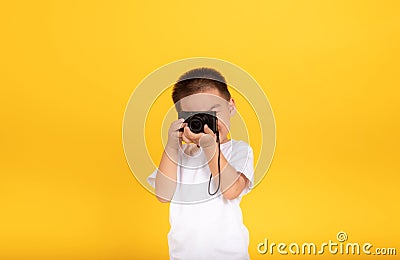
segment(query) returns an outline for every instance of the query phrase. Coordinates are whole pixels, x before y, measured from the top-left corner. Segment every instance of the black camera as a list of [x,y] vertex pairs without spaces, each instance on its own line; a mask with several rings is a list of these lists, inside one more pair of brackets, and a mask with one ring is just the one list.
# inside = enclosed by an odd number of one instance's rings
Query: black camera
[[[200,133],[204,133],[204,125],[207,124],[210,129],[215,133],[217,132],[217,121],[216,112],[214,111],[180,111],[178,114],[178,118],[183,118],[185,119],[184,123],[187,123],[189,128],[192,132],[197,134]],[[179,131],[183,131],[182,127]]]

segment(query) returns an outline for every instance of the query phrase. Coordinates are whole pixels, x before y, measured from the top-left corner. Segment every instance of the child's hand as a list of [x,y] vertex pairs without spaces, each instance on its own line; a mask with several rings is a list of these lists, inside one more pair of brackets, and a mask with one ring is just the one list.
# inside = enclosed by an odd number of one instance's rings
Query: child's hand
[[169,129],[168,134],[168,139],[166,147],[174,150],[178,151],[181,145],[183,133],[178,130],[187,124],[182,122],[184,122],[184,118],[183,120],[182,118],[172,122]]
[[216,136],[212,130],[207,125],[204,126],[204,132],[206,133],[200,133],[196,134],[190,131],[190,128],[187,126],[184,127],[184,131],[182,137],[183,141],[187,143],[193,143],[199,146],[204,148],[215,144],[216,142]]

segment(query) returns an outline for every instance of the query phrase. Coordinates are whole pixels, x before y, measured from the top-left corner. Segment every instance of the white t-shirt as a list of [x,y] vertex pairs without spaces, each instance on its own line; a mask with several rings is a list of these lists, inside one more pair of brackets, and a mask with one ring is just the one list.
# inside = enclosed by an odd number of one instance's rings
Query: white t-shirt
[[[181,151],[179,155],[179,165],[177,171],[177,186],[170,205],[169,219],[171,228],[167,236],[168,240],[170,259],[198,260],[203,259],[211,259],[216,260],[221,259],[240,260],[249,259],[248,249],[249,241],[249,233],[243,222],[241,209],[239,205],[242,197],[252,189],[254,184],[253,152],[251,147],[246,142],[231,140],[220,145],[221,151],[231,166],[246,176],[250,182],[250,188],[246,187],[236,199],[230,200],[224,198],[220,190],[213,196],[209,195],[208,188],[210,177],[210,171],[204,153],[201,148],[196,154],[189,156]],[[209,193],[213,194],[218,184],[218,177],[212,179]],[[156,169],[146,180],[155,188]],[[183,144],[183,149],[187,149],[187,144]]]

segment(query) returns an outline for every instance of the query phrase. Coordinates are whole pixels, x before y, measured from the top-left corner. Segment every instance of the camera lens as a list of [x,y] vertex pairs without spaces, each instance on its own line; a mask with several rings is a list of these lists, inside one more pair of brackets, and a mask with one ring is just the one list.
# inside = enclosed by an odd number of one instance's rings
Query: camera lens
[[201,119],[202,118],[194,117],[189,121],[189,126],[190,130],[194,133],[199,133],[203,131],[203,127],[204,125]]

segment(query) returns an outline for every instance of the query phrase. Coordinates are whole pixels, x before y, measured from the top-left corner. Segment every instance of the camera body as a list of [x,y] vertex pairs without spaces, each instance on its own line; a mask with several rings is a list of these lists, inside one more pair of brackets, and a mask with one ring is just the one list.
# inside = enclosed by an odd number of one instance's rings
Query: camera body
[[[207,124],[210,129],[215,133],[217,132],[217,121],[216,112],[214,111],[182,111],[178,112],[178,118],[183,118],[185,119],[184,123],[187,123],[189,128],[192,132],[197,134],[200,133],[204,133],[204,125]],[[181,132],[184,129],[180,129]]]

